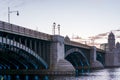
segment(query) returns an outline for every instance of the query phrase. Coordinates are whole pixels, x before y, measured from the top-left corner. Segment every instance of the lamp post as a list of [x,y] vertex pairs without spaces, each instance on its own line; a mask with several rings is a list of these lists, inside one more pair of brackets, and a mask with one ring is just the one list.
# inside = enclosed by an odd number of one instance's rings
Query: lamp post
[[56,23],[54,21],[53,26],[53,35],[55,35],[55,31]]
[[60,24],[57,25],[57,27],[56,27],[56,23],[54,21],[53,25],[53,29],[52,32],[53,30],[53,35],[57,34],[56,33],[56,29],[59,29],[57,31],[59,36],[60,34]]
[[60,24],[58,24],[58,33],[60,36]]
[[17,14],[15,15],[19,16],[19,12],[17,11],[10,11],[10,7],[8,7],[8,23],[10,23],[10,13],[12,13],[16,12]]

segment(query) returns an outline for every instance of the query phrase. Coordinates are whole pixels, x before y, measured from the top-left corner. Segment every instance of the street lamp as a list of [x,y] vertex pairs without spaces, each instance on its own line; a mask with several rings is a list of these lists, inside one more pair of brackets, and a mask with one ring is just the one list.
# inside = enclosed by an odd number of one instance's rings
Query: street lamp
[[55,35],[55,31],[56,23],[54,21],[53,26],[53,35]]
[[10,7],[8,7],[8,23],[10,23],[10,13],[16,12],[17,14],[15,15],[19,16],[19,12],[17,11],[10,11]]
[[60,24],[58,24],[58,33],[60,36]]
[[57,27],[56,27],[56,23],[54,21],[53,25],[53,29],[52,32],[53,30],[53,35],[57,34],[56,33],[56,29],[58,29],[58,32],[57,30],[59,36],[60,34],[60,24],[57,25]]

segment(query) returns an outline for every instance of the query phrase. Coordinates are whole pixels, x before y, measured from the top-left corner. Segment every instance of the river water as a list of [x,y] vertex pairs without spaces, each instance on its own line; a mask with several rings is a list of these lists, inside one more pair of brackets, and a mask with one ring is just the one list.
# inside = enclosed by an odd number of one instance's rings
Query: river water
[[81,76],[44,76],[36,75],[38,76],[30,75],[29,77],[27,76],[21,76],[23,75],[20,76],[16,75],[15,77],[14,75],[10,77],[9,75],[9,77],[4,75],[1,75],[0,80],[4,80],[2,79],[7,80],[120,80],[120,68],[110,68],[108,69],[104,69],[91,71],[88,73],[81,74]]
[[120,80],[120,68],[109,68],[111,69],[107,69],[95,70],[89,73],[84,74],[81,76],[76,77],[74,76],[59,76],[53,77],[49,77],[49,80]]

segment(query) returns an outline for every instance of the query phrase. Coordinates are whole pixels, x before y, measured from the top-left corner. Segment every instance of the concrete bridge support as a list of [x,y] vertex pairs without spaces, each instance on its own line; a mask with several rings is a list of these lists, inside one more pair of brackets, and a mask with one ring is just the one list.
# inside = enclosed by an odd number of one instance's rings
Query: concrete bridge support
[[90,56],[90,67],[94,69],[95,68],[103,68],[104,67],[103,64],[96,60],[96,47],[94,46],[91,47]]
[[66,60],[65,60],[64,56],[65,58],[65,52],[64,48],[65,50],[64,45],[64,37],[57,35],[53,35],[53,40],[52,38],[53,41],[51,45],[50,59],[50,70],[51,70],[55,71],[53,70],[58,71],[75,71],[75,70],[71,63],[70,63]]
[[119,57],[119,53],[115,53],[114,51],[110,51],[112,52],[107,52],[105,55],[105,66],[108,67],[115,67],[120,66]]

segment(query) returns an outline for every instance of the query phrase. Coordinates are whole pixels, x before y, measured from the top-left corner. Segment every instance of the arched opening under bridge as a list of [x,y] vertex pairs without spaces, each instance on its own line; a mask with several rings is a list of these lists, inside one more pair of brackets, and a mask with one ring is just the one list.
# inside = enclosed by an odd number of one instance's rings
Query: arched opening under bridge
[[[48,67],[47,63],[39,56],[35,52],[23,45],[17,42],[6,38],[0,37],[0,70],[36,70],[47,69]],[[39,79],[39,76],[35,75],[36,76],[21,75],[16,74],[12,75],[0,75],[0,76],[5,77],[3,78],[7,80],[10,79],[8,80],[19,79]],[[13,44],[10,43],[15,43]]]
[[77,75],[85,72],[89,72],[90,66],[89,62],[87,58],[81,50],[77,48],[73,48],[71,49],[66,52],[65,59],[69,61],[74,67],[76,69],[76,73]]

